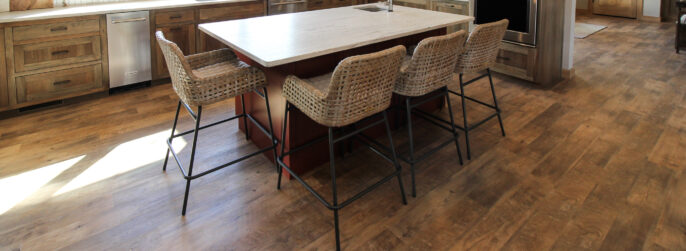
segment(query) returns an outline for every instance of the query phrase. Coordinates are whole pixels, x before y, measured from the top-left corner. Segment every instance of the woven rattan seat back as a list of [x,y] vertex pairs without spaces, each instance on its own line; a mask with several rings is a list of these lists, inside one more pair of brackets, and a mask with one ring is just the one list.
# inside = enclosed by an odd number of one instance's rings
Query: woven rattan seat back
[[495,64],[501,43],[507,29],[509,22],[506,18],[500,21],[478,25],[471,33],[466,43],[464,52],[458,60],[456,67],[456,73],[473,73],[485,70],[491,67]]
[[210,104],[246,93],[266,85],[266,79],[263,72],[238,60],[235,54],[228,49],[224,49],[187,56],[185,56],[178,46],[165,38],[163,32],[157,31],[156,36],[168,67],[173,88],[181,100],[188,105],[197,106]]
[[460,31],[446,35],[427,38],[421,41],[416,48],[410,61],[403,66],[395,88],[396,93],[406,96],[421,96],[445,86],[448,84],[453,75],[457,60],[464,48],[465,41],[467,37],[466,31]]
[[190,91],[188,87],[191,84],[192,80],[189,74],[192,73],[191,67],[185,59],[182,51],[176,44],[166,39],[161,31],[156,31],[156,37],[159,44],[167,65],[174,90],[182,101],[187,104],[193,105],[188,95]]
[[289,102],[320,124],[331,127],[345,126],[385,110],[390,106],[393,89],[396,82],[403,59],[406,53],[404,46],[399,45],[389,49],[373,53],[349,57],[341,61],[335,69],[328,86],[322,93],[312,87],[302,87],[310,85],[294,76],[289,76],[284,87],[284,95]]

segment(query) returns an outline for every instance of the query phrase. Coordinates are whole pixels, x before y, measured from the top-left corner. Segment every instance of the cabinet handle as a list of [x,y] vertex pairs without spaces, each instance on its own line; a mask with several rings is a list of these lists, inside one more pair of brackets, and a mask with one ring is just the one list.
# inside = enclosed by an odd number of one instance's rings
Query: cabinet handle
[[[276,3],[271,4],[271,6],[275,6],[284,5],[294,4],[307,3],[307,1],[292,1],[288,2],[284,2]],[[315,1],[317,2],[314,2],[318,4],[324,2],[322,1]]]
[[171,28],[168,30],[173,31],[180,31],[183,29],[180,27],[173,27],[175,28]]
[[50,29],[51,32],[62,31],[66,31],[68,28],[65,26],[60,26],[58,27],[54,27]]
[[51,53],[53,56],[63,54],[68,54],[69,52],[69,50],[63,50],[59,51],[55,51]]
[[509,61],[512,59],[508,57],[497,56],[497,59],[500,59],[505,61]]
[[112,23],[113,24],[125,23],[130,22],[138,22],[145,21],[148,19],[143,17],[141,18],[126,19],[122,20],[113,20]]
[[61,81],[57,81],[52,84],[54,85],[62,85],[71,83],[71,80],[63,80]]
[[182,15],[173,15],[175,16],[170,16],[170,19],[178,19],[182,18]]

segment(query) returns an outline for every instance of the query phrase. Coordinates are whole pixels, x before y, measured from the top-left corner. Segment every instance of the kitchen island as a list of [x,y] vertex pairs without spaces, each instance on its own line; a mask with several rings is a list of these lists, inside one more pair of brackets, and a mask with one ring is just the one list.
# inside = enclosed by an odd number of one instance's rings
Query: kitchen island
[[[337,64],[346,57],[378,51],[402,44],[406,46],[415,45],[424,38],[445,34],[447,26],[471,22],[473,17],[398,6],[394,6],[394,12],[389,12],[383,4],[368,4],[322,10],[203,24],[199,25],[200,30],[225,44],[235,51],[242,60],[263,70],[267,77],[272,119],[274,123],[275,132],[280,144],[285,144],[285,152],[327,133],[326,127],[320,126],[303,114],[296,111],[290,114],[286,140],[280,139],[283,119],[285,100],[282,96],[282,86],[287,75],[295,75],[303,79],[332,72]],[[321,146],[312,147],[289,156],[284,161],[297,173],[303,173],[318,165],[329,161],[327,142],[320,142]],[[267,113],[263,99],[246,94],[245,100],[236,99],[236,111],[242,111],[244,100],[246,112],[252,114],[262,125],[267,125]],[[256,133],[257,128],[253,126],[247,129],[253,142],[261,148],[270,145],[270,140],[261,133]],[[246,130],[240,122],[241,130]]]

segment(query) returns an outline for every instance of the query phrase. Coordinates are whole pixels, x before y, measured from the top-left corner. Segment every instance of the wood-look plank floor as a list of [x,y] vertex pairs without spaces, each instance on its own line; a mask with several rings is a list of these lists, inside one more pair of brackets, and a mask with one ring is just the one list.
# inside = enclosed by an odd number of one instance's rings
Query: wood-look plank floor
[[[495,80],[508,137],[501,137],[495,119],[472,133],[473,159],[460,167],[452,147],[448,147],[417,167],[418,198],[410,198],[408,206],[402,206],[397,185],[391,182],[341,211],[342,247],[348,250],[480,250],[503,249],[542,250],[551,249],[686,250],[686,112],[686,54],[676,55],[673,49],[673,24],[644,23],[632,20],[606,17],[579,17],[579,21],[605,25],[609,28],[576,43],[575,61],[576,79],[545,89],[499,75]],[[169,85],[162,85],[0,120],[0,250],[225,250],[333,249],[333,215],[295,181],[285,182],[282,190],[277,192],[275,168],[262,155],[193,182],[187,217],[180,217],[185,182],[172,160],[166,173],[160,171],[165,151],[164,138],[169,132],[177,100]],[[200,136],[199,167],[204,169],[255,149],[238,130],[235,122],[209,130]],[[390,171],[387,164],[367,150],[359,149],[338,165],[342,198],[353,194],[357,189]],[[429,146],[446,136],[419,120],[415,126],[419,148]],[[322,166],[304,177],[325,195],[330,196],[328,167]],[[205,108],[206,121],[215,121],[234,113],[232,100]],[[490,92],[484,82],[468,86],[468,93],[487,100]],[[394,134],[400,152],[407,153],[406,131],[402,128]],[[472,105],[468,112],[474,120],[488,111]],[[189,147],[178,141],[184,159],[188,160]],[[185,130],[192,126],[188,116],[180,124]],[[409,191],[409,172],[405,171],[406,186]]]

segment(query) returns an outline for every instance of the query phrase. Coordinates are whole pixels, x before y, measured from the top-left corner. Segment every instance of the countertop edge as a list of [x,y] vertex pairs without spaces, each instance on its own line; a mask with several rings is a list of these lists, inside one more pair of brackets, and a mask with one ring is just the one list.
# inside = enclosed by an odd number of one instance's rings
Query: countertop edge
[[198,25],[199,30],[220,41],[224,44],[246,56],[257,63],[265,67],[275,67],[316,57],[355,48],[364,46],[388,40],[416,34],[446,27],[453,25],[467,23],[474,20],[474,17],[469,16],[469,17],[459,21],[433,26],[424,27],[424,28],[412,31],[397,34],[393,36],[383,37],[385,38],[372,39],[358,43],[351,44],[330,49],[292,57],[279,59],[277,60],[267,62],[232,43],[227,41],[211,32],[206,29],[203,24]]
[[108,14],[126,12],[177,8],[190,7],[223,4],[249,2],[258,2],[263,0],[211,0],[205,1],[189,0],[175,1],[165,0],[157,0],[155,1],[139,1],[123,2],[104,4],[98,4],[81,6],[63,7],[22,11],[17,11],[0,13],[0,24],[16,22],[33,21],[59,18],[63,18],[83,16]]

